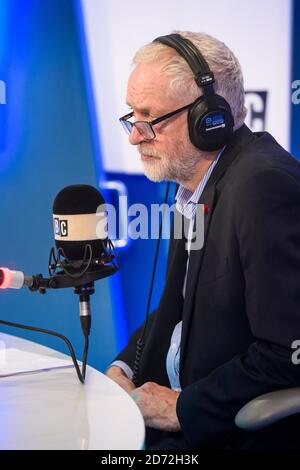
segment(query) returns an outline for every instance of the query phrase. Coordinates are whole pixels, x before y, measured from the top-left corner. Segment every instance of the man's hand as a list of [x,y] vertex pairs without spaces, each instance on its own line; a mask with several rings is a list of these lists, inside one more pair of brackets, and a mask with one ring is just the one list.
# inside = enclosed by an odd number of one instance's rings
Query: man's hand
[[174,432],[180,431],[181,427],[176,414],[176,405],[178,397],[180,393],[152,382],[147,382],[142,386],[137,388],[130,393],[131,396],[139,407],[145,421],[146,426],[162,430]]
[[128,393],[132,391],[136,388],[132,381],[129,379],[121,368],[117,366],[112,366],[106,371],[106,375],[120,386]]

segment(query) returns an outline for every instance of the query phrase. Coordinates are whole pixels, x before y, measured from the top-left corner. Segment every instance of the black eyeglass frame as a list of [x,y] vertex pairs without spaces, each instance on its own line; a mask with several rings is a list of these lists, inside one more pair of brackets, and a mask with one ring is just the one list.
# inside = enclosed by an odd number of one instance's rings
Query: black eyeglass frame
[[[157,137],[156,136],[153,126],[179,113],[190,108],[194,105],[195,101],[178,109],[174,111],[170,112],[151,121],[140,121],[130,122],[129,120],[132,116],[133,118],[134,113],[133,111],[119,118],[119,120],[122,125],[122,126],[127,134],[130,135],[134,126],[138,123],[148,124],[153,134],[153,137],[146,140],[152,140]],[[129,129],[126,124],[130,124],[131,126]],[[138,132],[140,133],[139,129],[137,128]]]

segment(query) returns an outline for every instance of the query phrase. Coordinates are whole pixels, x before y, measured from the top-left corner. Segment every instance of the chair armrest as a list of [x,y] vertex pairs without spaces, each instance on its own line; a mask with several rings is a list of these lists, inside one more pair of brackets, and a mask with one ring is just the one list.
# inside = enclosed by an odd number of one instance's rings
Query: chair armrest
[[271,425],[284,418],[297,413],[300,412],[300,387],[296,387],[294,388],[284,389],[259,396],[249,402],[240,409],[235,418],[235,425],[244,430],[251,431],[258,430]]

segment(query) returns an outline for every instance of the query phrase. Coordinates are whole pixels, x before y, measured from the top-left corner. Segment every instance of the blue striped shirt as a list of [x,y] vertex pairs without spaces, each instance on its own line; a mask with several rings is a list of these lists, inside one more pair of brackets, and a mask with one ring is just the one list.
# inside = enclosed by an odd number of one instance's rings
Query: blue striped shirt
[[[190,247],[192,237],[193,225],[198,202],[203,192],[207,182],[222,153],[223,149],[219,153],[216,158],[211,164],[195,191],[193,192],[181,185],[178,190],[176,196],[176,209],[190,221],[187,243],[188,257],[183,288],[183,297],[185,297],[185,293],[189,261]],[[171,338],[169,350],[167,355],[166,364],[169,381],[172,389],[179,391],[181,390],[179,378],[180,349],[182,329],[182,320],[175,327]]]

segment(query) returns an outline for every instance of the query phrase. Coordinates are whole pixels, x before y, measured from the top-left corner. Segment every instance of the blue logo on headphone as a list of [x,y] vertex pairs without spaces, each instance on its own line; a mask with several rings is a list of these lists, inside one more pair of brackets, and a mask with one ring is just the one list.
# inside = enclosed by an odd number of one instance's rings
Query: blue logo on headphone
[[223,115],[218,114],[218,115],[211,116],[206,118],[205,121],[205,126],[208,128],[221,127],[225,127],[225,120]]

